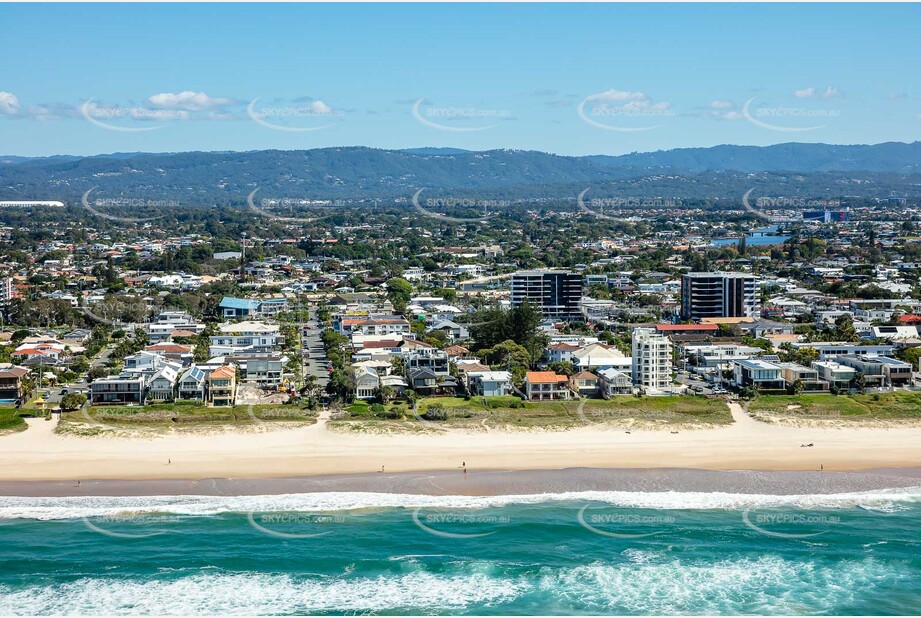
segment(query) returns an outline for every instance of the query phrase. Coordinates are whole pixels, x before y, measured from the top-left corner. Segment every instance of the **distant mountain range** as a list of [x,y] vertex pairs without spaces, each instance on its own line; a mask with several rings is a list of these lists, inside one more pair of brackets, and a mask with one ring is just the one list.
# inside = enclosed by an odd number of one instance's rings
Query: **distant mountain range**
[[893,191],[911,196],[921,193],[921,144],[892,142],[873,145],[838,145],[791,143],[763,147],[726,145],[709,148],[692,148],[612,156],[566,157],[536,151],[500,150],[478,152],[449,148],[420,148],[401,150],[343,147],[296,151],[149,153],[118,153],[88,157],[62,156],[35,158],[0,156],[0,199],[58,199],[72,202],[93,186],[97,195],[109,197],[140,196],[175,199],[184,204],[216,204],[239,203],[257,186],[261,196],[298,196],[319,199],[342,198],[405,197],[417,190],[489,192],[509,196],[558,198],[571,195],[581,187],[605,188],[635,196],[662,195],[713,198],[736,196],[754,183],[790,193],[845,195],[868,189],[875,194]]

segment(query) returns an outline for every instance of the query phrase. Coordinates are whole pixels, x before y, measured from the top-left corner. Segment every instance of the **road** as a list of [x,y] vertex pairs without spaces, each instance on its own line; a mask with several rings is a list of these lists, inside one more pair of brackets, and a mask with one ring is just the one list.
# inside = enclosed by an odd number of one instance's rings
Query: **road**
[[[87,376],[84,375],[75,383],[60,384],[53,388],[43,390],[48,391],[48,395],[46,398],[51,407],[58,406],[62,397],[61,390],[66,389],[70,392],[81,392],[88,395],[89,389],[89,384],[87,380]],[[101,350],[99,354],[90,361],[90,369],[105,365],[109,360],[114,350],[115,344],[109,344]]]
[[322,331],[317,327],[318,323],[316,308],[309,308],[309,320],[304,326],[304,330],[302,334],[302,350],[305,354],[306,368],[306,374],[315,376],[320,387],[324,390],[329,380],[329,374],[326,368],[329,362],[320,335]]

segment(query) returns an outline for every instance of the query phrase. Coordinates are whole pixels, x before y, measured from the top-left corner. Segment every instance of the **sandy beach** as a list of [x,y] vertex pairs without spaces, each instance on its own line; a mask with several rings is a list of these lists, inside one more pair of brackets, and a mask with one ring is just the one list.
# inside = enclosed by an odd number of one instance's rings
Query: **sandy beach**
[[138,479],[273,478],[339,474],[376,473],[384,467],[387,473],[459,469],[465,462],[469,470],[546,470],[577,467],[604,468],[694,468],[714,470],[863,470],[873,468],[911,468],[921,466],[921,428],[811,428],[780,426],[754,421],[735,404],[731,406],[735,423],[724,427],[689,431],[626,431],[593,426],[562,432],[500,432],[478,433],[462,431],[389,435],[331,432],[323,421],[308,427],[260,431],[128,438],[67,436],[54,433],[54,422],[30,418],[28,431],[0,436],[0,481],[103,479]]

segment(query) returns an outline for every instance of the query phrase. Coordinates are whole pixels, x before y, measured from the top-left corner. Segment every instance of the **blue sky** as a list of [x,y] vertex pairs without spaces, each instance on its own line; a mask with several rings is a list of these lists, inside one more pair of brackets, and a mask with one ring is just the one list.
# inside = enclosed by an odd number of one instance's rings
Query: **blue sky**
[[354,145],[388,148],[435,146],[472,149],[517,148],[569,154],[611,154],[726,143],[763,145],[786,142],[868,143],[921,140],[921,5],[792,4],[535,4],[143,5],[0,5],[0,58],[0,154],[35,155],[147,151],[294,149]]

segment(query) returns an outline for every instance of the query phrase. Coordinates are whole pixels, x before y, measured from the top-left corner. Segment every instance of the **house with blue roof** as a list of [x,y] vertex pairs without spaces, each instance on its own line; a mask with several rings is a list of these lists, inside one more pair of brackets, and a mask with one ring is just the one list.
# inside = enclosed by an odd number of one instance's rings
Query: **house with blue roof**
[[238,319],[254,317],[259,313],[260,301],[257,300],[243,299],[231,297],[224,297],[219,305],[222,317],[226,319]]

